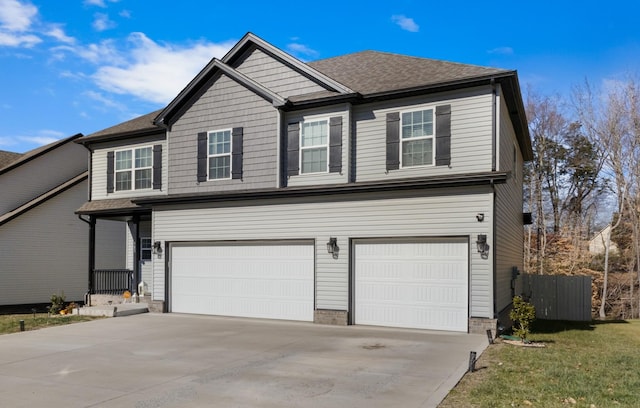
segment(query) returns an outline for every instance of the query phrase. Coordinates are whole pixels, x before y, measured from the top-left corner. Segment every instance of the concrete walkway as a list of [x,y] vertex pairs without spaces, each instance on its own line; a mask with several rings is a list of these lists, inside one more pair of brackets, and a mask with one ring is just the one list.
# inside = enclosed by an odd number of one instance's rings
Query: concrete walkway
[[355,326],[341,327],[303,323],[187,315],[146,313],[0,336],[0,403],[7,407],[213,407],[436,407],[467,370],[469,351],[483,352],[487,345],[487,336]]

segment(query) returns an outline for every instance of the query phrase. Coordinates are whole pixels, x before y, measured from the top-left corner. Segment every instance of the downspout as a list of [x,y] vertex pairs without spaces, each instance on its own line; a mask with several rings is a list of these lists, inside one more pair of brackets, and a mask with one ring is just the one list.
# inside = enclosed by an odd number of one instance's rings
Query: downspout
[[89,216],[89,220],[84,219],[82,215],[78,215],[78,218],[89,225],[89,232],[88,267],[88,290],[85,296],[85,306],[91,306],[91,295],[93,292],[93,272],[95,268],[95,251],[96,233],[95,229],[96,225],[96,217],[92,215]]
[[[497,302],[497,277],[496,254],[496,229],[497,225],[496,220],[496,194],[494,182],[492,178],[490,184],[493,195],[493,210],[492,225],[493,233],[491,234],[492,248],[492,273],[493,277],[492,281],[493,285],[493,294],[492,299],[493,303],[494,317],[497,321],[498,317]],[[497,93],[495,81],[495,78],[491,78],[490,82],[492,99],[491,103],[492,115],[491,119],[492,121],[491,139],[492,143],[492,159],[491,168],[492,172],[495,172],[497,168],[497,122],[498,118],[497,105]]]

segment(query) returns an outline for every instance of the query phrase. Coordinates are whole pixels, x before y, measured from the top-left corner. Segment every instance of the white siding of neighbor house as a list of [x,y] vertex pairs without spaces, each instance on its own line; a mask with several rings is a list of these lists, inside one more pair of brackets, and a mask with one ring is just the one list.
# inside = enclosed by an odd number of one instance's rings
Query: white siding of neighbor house
[[[91,200],[110,199],[133,197],[142,197],[167,194],[167,176],[168,178],[167,164],[169,155],[166,140],[156,137],[135,138],[131,140],[97,144],[93,147],[91,175],[92,186],[91,191]],[[115,191],[112,193],[107,193],[107,152],[114,151],[132,149],[142,147],[152,147],[155,145],[162,145],[162,185],[161,189],[152,189],[121,191]]]
[[[295,176],[288,176],[287,183],[288,186],[297,186],[331,184],[336,184],[348,182],[350,143],[350,128],[351,124],[350,117],[350,106],[345,104],[326,108],[318,108],[309,110],[290,112],[285,115],[285,123],[282,125],[286,128],[287,124],[297,122],[319,120],[326,119],[328,122],[330,118],[339,116],[342,117],[342,171],[333,173],[327,172],[322,173],[302,174]],[[327,143],[329,143],[329,135],[327,135]],[[326,159],[329,161],[329,154]]]
[[285,98],[295,95],[301,95],[326,90],[324,88],[299,73],[288,66],[270,56],[259,49],[253,48],[241,58],[237,64],[236,69],[267,88]]
[[[171,153],[169,167],[169,187],[171,194],[194,193],[276,187],[278,161],[277,156],[277,141],[278,137],[277,124],[279,112],[269,102],[225,75],[220,75],[173,125],[169,135],[169,142]],[[210,180],[197,183],[197,133],[202,132],[234,128],[243,126],[243,179]]]
[[[512,302],[511,290],[511,270],[515,266],[523,273],[523,259],[524,253],[522,211],[523,213],[523,193],[522,188],[523,160],[508,113],[507,107],[503,99],[499,97],[499,125],[498,142],[499,150],[498,171],[510,172],[510,176],[505,184],[496,185],[496,249],[496,313],[500,312]],[[520,294],[522,277],[518,277],[515,295]],[[516,153],[514,158],[514,148]]]
[[[475,249],[475,237],[479,234],[491,235],[493,195],[489,188],[478,187],[434,192],[427,189],[410,192],[396,191],[383,194],[353,195],[336,200],[328,196],[321,198],[282,199],[269,201],[233,202],[214,204],[197,208],[176,207],[169,210],[155,210],[153,214],[153,234],[155,240],[160,240],[166,249],[168,242],[253,240],[266,241],[279,239],[314,240],[316,249],[316,309],[348,310],[350,238],[433,237],[459,236],[470,237],[471,246],[470,251],[470,316],[475,317],[493,317],[492,259],[482,259]],[[165,294],[165,259],[154,258],[154,299],[163,301]],[[338,237],[339,259],[333,259],[326,249],[326,243],[330,237]],[[475,218],[478,211],[486,214],[485,222],[479,223]]]
[[[68,301],[82,300],[88,288],[88,258],[89,226],[75,215],[73,211],[86,201],[87,183],[82,182],[12,220],[0,226],[0,250],[3,254],[0,258],[0,305],[39,303],[48,303],[52,294],[63,291]],[[107,235],[120,237],[124,230],[115,225],[107,225],[98,238],[107,240]]]
[[[353,113],[355,123],[356,181],[374,181],[414,177],[448,175],[491,171],[492,155],[492,99],[490,87],[480,87],[467,90],[355,106]],[[408,111],[451,104],[451,166],[424,166],[386,171],[386,113]]]
[[13,210],[59,185],[86,171],[88,163],[88,151],[83,147],[71,141],[47,153],[17,167],[0,176],[0,215]]

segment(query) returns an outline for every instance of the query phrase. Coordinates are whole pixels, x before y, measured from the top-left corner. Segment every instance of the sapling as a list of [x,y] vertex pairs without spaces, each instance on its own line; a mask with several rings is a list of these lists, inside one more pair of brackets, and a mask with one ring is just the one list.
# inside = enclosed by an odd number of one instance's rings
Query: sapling
[[527,337],[530,332],[530,325],[535,319],[535,307],[531,304],[523,300],[521,296],[515,296],[513,299],[513,308],[510,312],[510,317],[514,324],[514,334],[522,339],[523,342],[528,342]]

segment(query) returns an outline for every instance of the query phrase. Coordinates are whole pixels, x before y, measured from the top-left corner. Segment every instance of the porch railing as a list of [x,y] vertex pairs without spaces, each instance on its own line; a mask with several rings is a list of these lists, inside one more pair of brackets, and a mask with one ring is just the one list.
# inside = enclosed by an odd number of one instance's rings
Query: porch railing
[[121,294],[128,290],[130,293],[134,293],[134,273],[132,270],[124,269],[102,269],[100,270],[93,270],[92,277],[92,294],[111,294],[116,295]]

